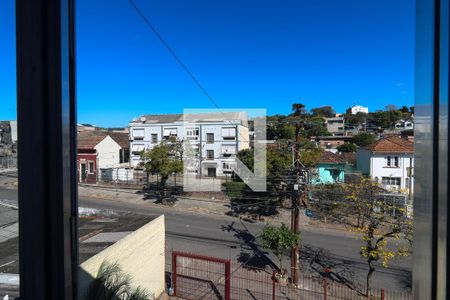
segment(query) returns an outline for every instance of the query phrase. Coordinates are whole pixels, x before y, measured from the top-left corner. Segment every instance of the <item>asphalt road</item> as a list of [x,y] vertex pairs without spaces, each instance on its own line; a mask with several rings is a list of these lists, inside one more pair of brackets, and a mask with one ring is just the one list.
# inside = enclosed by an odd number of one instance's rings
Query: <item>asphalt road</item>
[[[279,263],[275,257],[261,248],[256,238],[264,226],[261,222],[253,223],[236,218],[225,216],[208,215],[177,211],[171,208],[157,207],[147,202],[140,204],[133,204],[112,200],[103,200],[80,198],[79,205],[85,207],[123,211],[156,216],[162,214],[166,216],[166,250],[171,249],[224,258],[231,258],[235,261],[261,267]],[[316,274],[323,271],[324,267],[331,266],[334,277],[353,282],[364,283],[367,266],[359,255],[359,248],[361,241],[346,233],[306,228],[301,233],[301,272],[308,274]],[[379,266],[373,277],[373,285],[392,290],[401,290],[411,287],[411,272],[412,256],[393,262],[387,270]],[[13,190],[0,188],[0,199],[17,200],[17,191]],[[287,256],[283,265],[289,266],[289,260]]]

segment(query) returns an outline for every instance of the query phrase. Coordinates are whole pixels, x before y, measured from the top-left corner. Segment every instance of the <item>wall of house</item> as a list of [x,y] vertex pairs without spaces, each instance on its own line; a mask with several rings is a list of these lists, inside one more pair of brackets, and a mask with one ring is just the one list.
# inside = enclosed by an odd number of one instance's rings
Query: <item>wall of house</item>
[[135,287],[140,286],[149,292],[153,293],[155,297],[159,297],[165,290],[165,226],[164,215],[160,216],[104,250],[81,264],[81,269],[79,283],[80,299],[84,299],[87,290],[90,284],[96,276],[100,266],[105,261],[112,263],[117,262],[125,273],[132,277],[132,285]]
[[98,156],[98,169],[109,168],[120,163],[120,149],[121,149],[120,145],[115,142],[110,136],[108,136],[95,146]]
[[[407,181],[408,175],[408,171],[407,171],[410,166],[410,157],[412,162],[412,165],[414,165],[414,161],[413,154],[374,154],[372,157],[372,171],[370,175],[373,180],[377,179],[380,184],[383,177],[397,177],[401,178],[401,189],[408,189]],[[389,156],[388,155],[392,157],[397,156],[399,157],[399,167],[390,167],[386,166],[385,157]]]
[[357,150],[357,156],[356,169],[362,173],[364,175],[370,175],[371,171],[371,162],[372,152],[368,150],[360,148],[358,149]]
[[[82,183],[93,184],[97,183],[97,178],[98,174],[97,170],[97,154],[95,153],[78,153],[77,156],[77,171],[78,169],[77,176],[78,182]],[[81,172],[82,168],[81,166],[83,163],[86,165],[86,169],[87,173],[85,174],[86,178],[84,179],[83,180]],[[92,162],[94,165],[94,171],[92,172],[89,171],[89,162]]]
[[336,181],[332,175],[331,174],[331,169],[341,169],[341,173],[340,171],[338,178],[337,176],[337,181],[342,182],[344,182],[344,166],[342,165],[343,166],[336,164],[320,164],[319,167],[319,177],[320,183],[325,183],[323,184],[330,183],[336,183]]

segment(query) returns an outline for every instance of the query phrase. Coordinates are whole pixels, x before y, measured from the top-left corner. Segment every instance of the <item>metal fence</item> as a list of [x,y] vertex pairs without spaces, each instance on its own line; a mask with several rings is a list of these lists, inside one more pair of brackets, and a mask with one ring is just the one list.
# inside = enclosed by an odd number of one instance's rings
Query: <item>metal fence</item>
[[[216,258],[189,253],[173,251],[166,256],[172,258],[166,261],[166,272],[168,280],[167,284],[170,294],[182,299],[198,300],[203,299],[232,300],[295,300],[345,300],[367,299],[361,286],[357,287],[351,287],[331,280],[328,276],[316,277],[300,276],[298,285],[280,282],[276,279],[274,270],[254,268],[234,263],[227,259]],[[413,298],[410,291],[387,291],[383,289],[372,289],[370,299],[387,300],[408,300]]]
[[17,166],[17,157],[15,156],[0,156],[0,168],[16,168]]

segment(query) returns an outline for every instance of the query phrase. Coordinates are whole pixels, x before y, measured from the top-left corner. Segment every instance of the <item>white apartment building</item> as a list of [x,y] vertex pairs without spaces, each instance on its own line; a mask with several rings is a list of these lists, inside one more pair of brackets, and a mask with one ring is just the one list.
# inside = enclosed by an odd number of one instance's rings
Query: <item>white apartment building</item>
[[357,167],[359,171],[376,181],[383,187],[389,190],[404,190],[413,192],[414,182],[413,176],[414,158],[414,154],[413,143],[397,136],[391,136],[379,140],[375,143],[357,150]]
[[368,107],[364,107],[359,105],[355,105],[351,107],[351,114],[355,115],[360,112],[363,113],[364,113],[368,114],[369,110]]
[[198,160],[195,165],[187,170],[190,174],[195,174],[206,177],[224,176],[232,173],[232,168],[235,163],[235,158],[238,151],[249,148],[249,134],[247,113],[243,112],[225,112],[221,113],[185,114],[144,115],[129,122],[130,140],[130,161],[132,166],[137,167],[141,161],[140,151],[150,149],[164,141],[174,137],[179,140],[189,144],[197,154]]

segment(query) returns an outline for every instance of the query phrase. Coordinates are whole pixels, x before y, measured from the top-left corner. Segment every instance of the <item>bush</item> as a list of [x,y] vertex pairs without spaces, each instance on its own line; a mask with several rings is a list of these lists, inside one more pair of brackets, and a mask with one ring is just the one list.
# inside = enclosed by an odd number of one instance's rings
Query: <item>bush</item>
[[356,152],[357,148],[357,146],[355,144],[351,143],[346,143],[337,147],[337,150],[340,152]]

